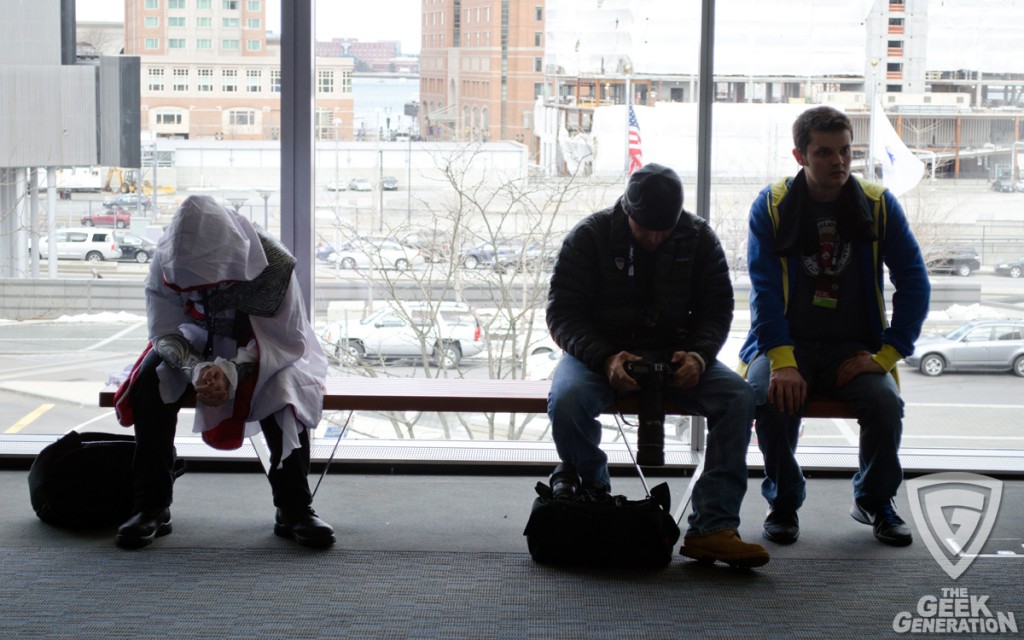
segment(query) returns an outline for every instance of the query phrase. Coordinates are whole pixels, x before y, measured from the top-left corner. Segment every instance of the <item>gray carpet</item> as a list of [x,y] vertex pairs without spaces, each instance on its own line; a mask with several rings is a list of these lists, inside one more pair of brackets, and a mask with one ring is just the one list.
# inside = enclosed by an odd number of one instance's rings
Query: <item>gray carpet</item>
[[523,553],[390,552],[348,551],[311,552],[300,549],[149,549],[132,553],[103,549],[25,547],[0,549],[0,638],[356,638],[419,639],[442,638],[546,639],[593,638],[893,638],[892,623],[897,612],[914,610],[922,595],[940,596],[942,587],[966,588],[970,594],[987,595],[990,611],[1013,612],[1024,623],[1021,564],[980,558],[954,585],[931,560],[913,559],[894,565],[886,561],[781,559],[755,572],[703,566],[676,558],[668,568],[655,571],[603,571],[540,566]]

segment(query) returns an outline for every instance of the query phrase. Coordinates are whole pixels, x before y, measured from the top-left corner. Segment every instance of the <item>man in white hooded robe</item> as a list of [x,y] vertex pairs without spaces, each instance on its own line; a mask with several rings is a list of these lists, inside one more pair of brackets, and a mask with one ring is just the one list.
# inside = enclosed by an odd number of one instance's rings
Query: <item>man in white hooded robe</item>
[[269,476],[275,508],[275,533],[309,547],[328,547],[335,541],[333,528],[315,514],[307,479],[310,457],[310,431],[319,425],[327,361],[308,319],[293,268],[296,261],[277,241],[257,231],[249,221],[207,196],[191,196],[182,203],[158,244],[145,286],[150,344],[114,398],[121,425],[135,425],[136,449],[133,465],[135,512],[118,530],[115,543],[124,548],[139,548],[172,531],[170,509],[174,477],[174,439],[177,417],[186,393],[193,387],[196,398],[194,429],[211,447],[237,449],[247,437],[262,429],[271,455]]

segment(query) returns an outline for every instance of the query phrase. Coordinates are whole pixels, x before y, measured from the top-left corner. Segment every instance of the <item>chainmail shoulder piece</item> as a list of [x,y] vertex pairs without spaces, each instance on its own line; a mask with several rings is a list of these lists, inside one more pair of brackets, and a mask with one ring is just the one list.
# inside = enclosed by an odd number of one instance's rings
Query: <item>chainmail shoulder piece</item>
[[236,309],[255,316],[264,317],[273,316],[279,308],[288,290],[292,273],[297,261],[280,242],[260,230],[256,230],[268,261],[268,266],[252,281],[235,283],[210,294],[210,302],[218,309]]

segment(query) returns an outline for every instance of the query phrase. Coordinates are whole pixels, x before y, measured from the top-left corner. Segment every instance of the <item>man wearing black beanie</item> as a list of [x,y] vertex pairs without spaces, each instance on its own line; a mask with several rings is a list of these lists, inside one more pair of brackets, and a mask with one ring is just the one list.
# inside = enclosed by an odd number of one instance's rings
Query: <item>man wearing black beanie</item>
[[567,234],[551,278],[546,318],[552,337],[565,352],[553,376],[547,409],[561,463],[552,480],[556,493],[589,492],[598,496],[611,490],[606,453],[600,448],[601,425],[596,417],[620,395],[640,391],[639,382],[628,374],[626,363],[645,360],[670,363],[676,370],[665,388],[665,399],[677,407],[708,418],[709,432],[704,472],[694,485],[691,514],[681,554],[699,560],[717,560],[750,568],[768,563],[769,555],[762,546],[742,541],[738,533],[740,506],[747,487],[746,455],[754,413],[754,395],[742,378],[716,359],[728,335],[733,313],[733,292],[723,249],[707,222],[683,210],[683,186],[674,170],[652,162],[634,172],[618,202],[585,218]]

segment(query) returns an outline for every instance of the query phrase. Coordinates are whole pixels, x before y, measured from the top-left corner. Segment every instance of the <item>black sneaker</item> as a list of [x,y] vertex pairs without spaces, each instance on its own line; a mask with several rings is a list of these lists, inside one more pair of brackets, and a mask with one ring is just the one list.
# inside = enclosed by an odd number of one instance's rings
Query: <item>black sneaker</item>
[[797,513],[793,511],[770,508],[764,522],[762,534],[765,539],[780,544],[792,544],[799,538],[799,521]]
[[902,518],[898,516],[891,501],[882,505],[873,511],[869,509],[859,501],[855,499],[851,511],[851,516],[859,522],[873,526],[874,536],[881,542],[894,546],[909,546],[913,540],[911,531]]

